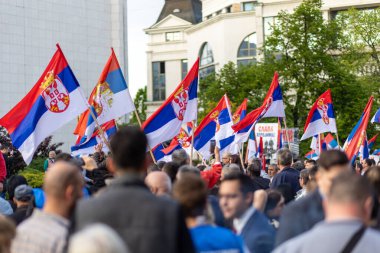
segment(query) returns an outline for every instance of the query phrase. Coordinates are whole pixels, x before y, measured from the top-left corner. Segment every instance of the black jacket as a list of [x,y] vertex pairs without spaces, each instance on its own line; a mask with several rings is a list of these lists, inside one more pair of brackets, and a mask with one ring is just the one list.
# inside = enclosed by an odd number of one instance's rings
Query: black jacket
[[17,207],[13,214],[9,215],[8,217],[14,221],[16,225],[18,225],[23,221],[32,215],[33,207],[28,205],[24,205],[26,206]]
[[184,252],[194,252],[194,248],[192,242],[189,232],[186,227],[179,205],[172,201],[164,198],[158,198],[151,193],[140,178],[134,175],[126,175],[117,179],[97,196],[88,200],[80,201],[76,210],[73,221],[73,230],[77,231],[90,224],[97,223],[103,223],[114,229],[121,237],[132,252],[140,253],[163,252],[167,253]]

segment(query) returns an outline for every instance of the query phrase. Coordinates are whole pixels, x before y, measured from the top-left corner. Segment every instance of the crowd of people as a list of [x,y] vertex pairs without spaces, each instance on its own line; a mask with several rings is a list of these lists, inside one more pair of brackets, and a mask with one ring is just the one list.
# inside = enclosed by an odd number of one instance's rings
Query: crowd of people
[[[44,166],[45,173],[43,189],[32,189],[25,178],[18,175],[7,179],[5,190],[7,198],[0,198],[0,252],[56,253],[67,252],[72,253],[179,252],[250,253],[317,252],[380,252],[380,169],[371,158],[352,165],[343,151],[336,150],[323,151],[318,160],[296,161],[290,150],[285,148],[277,151],[276,163],[263,168],[261,159],[252,159],[244,165],[238,156],[225,153],[220,157],[218,147],[215,148],[215,158],[210,165],[200,164],[192,167],[188,154],[183,150],[176,150],[172,155],[172,161],[148,164],[146,135],[137,127],[122,127],[110,140],[110,155],[105,155],[99,146],[92,156],[77,158],[65,153],[57,154],[50,152]],[[0,159],[0,168],[5,162]]]

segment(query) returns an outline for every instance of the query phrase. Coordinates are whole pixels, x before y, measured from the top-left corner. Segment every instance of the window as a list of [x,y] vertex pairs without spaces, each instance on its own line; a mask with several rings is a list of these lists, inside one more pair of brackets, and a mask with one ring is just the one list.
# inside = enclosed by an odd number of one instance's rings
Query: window
[[203,78],[210,74],[215,72],[214,59],[212,50],[209,44],[210,43],[205,42],[201,48],[200,53],[200,64],[199,75],[202,79]]
[[188,69],[188,61],[187,59],[183,59],[182,61],[181,59],[181,76],[182,80],[186,77]]
[[238,56],[237,54],[238,62],[237,60],[238,65],[247,65],[255,63],[256,61],[255,57],[257,52],[256,49],[257,40],[256,33],[252,33],[245,38],[244,39],[240,45],[239,49],[238,50]]
[[181,36],[181,32],[167,32],[166,35],[166,41],[180,41],[182,39]]
[[153,81],[153,101],[161,101],[165,100],[165,62],[154,62],[152,63]]
[[273,27],[277,24],[278,21],[276,17],[266,17],[263,19],[264,27],[264,42],[266,38],[271,35],[273,31]]
[[255,10],[256,2],[244,2],[243,1],[242,6],[243,11],[253,11]]

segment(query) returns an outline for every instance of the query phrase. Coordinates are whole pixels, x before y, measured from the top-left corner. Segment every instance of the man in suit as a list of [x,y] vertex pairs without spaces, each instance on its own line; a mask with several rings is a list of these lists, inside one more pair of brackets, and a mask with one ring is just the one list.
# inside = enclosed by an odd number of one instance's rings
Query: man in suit
[[219,203],[226,220],[233,220],[233,226],[236,233],[242,237],[246,245],[251,253],[268,253],[272,251],[274,246],[275,232],[274,228],[270,224],[268,219],[260,212],[253,207],[253,183],[250,177],[242,174],[232,174],[226,176],[222,182],[219,191]]
[[270,179],[265,178],[261,177],[262,164],[260,159],[254,159],[247,169],[248,173],[252,179],[253,181],[255,190],[261,190],[259,189],[265,190],[269,188],[270,180]]
[[331,150],[321,153],[319,160],[319,168],[316,177],[318,189],[301,199],[293,202],[285,207],[280,219],[280,226],[277,233],[276,246],[300,234],[309,230],[317,223],[324,219],[324,213],[322,203],[323,198],[328,192],[330,188],[332,180],[339,175],[339,174],[350,170],[349,161],[344,152],[337,150]]
[[290,193],[292,197],[296,196],[297,191],[301,189],[299,182],[299,171],[295,170],[296,169],[291,168],[292,160],[293,160],[291,151],[289,149],[283,148],[284,149],[280,149],[277,153],[277,164],[279,169],[279,173],[276,174],[273,179],[270,188],[275,189],[279,188],[279,186],[285,186],[289,188],[291,192]]
[[108,160],[108,169],[114,173],[115,177],[114,181],[102,192],[96,197],[79,203],[74,218],[74,230],[79,230],[92,223],[103,223],[114,229],[124,241],[124,242],[132,252],[146,253],[155,252],[165,252],[169,253],[180,252],[194,252],[194,248],[182,214],[179,205],[166,198],[158,198],[152,194],[144,183],[143,179],[146,169],[146,155],[147,139],[144,133],[137,127],[125,127],[120,129],[113,137],[110,143],[112,155]]

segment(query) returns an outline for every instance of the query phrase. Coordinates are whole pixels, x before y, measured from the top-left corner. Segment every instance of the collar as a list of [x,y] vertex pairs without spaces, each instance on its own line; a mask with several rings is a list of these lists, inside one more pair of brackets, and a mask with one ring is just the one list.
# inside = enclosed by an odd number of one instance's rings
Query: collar
[[70,221],[67,219],[61,216],[49,213],[47,213],[38,209],[34,209],[33,212],[32,216],[35,217],[41,217],[42,219],[51,220],[59,224],[64,227],[68,228],[70,224]]
[[254,207],[249,207],[251,208],[247,209],[241,217],[237,218],[236,217],[233,221],[234,230],[235,229],[237,234],[241,234],[242,231],[244,227],[248,221],[249,219],[254,213],[256,211]]
[[141,175],[134,173],[126,173],[122,175],[114,178],[110,183],[110,186],[131,186],[133,185],[137,186],[141,186],[148,189],[145,184]]

